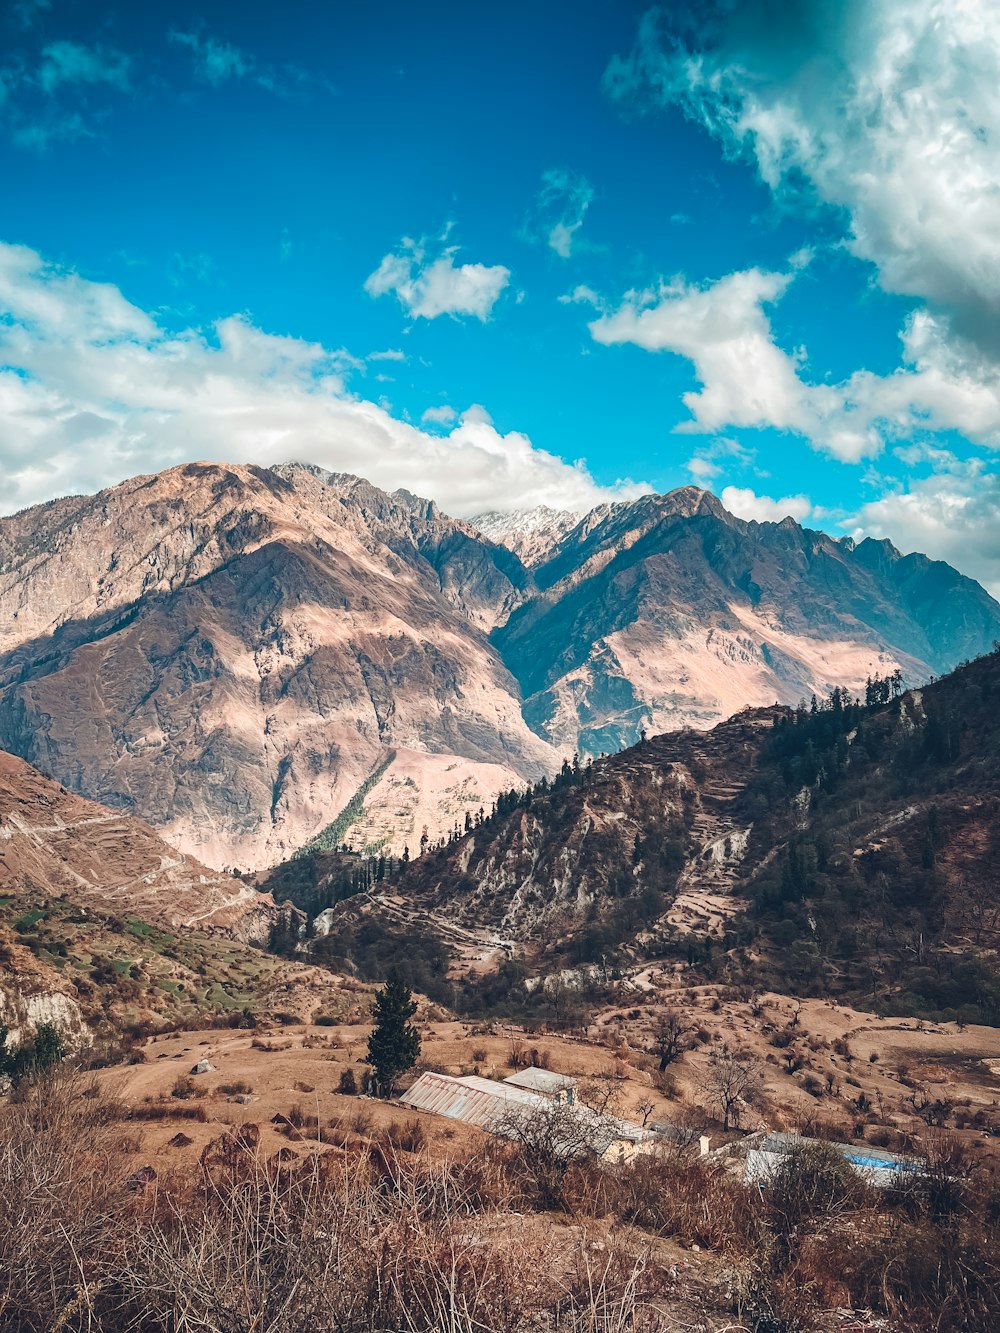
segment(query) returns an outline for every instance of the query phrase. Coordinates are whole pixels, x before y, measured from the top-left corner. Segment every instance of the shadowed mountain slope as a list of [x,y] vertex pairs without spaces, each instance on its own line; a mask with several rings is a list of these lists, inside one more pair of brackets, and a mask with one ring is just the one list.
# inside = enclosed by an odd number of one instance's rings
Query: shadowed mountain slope
[[[456,981],[518,960],[530,970],[548,974],[572,963],[623,967],[640,977],[648,962],[662,961],[790,994],[835,994],[886,1011],[1000,1023],[1000,914],[996,875],[1000,844],[1000,652],[994,652],[933,683],[882,704],[858,705],[841,695],[816,710],[748,710],[707,732],[672,732],[580,769],[568,765],[556,782],[503,798],[497,814],[336,907],[325,919],[327,957],[349,961],[361,927],[436,937],[449,952]],[[336,882],[329,866],[317,861],[312,880]],[[309,863],[295,867],[302,893]]]

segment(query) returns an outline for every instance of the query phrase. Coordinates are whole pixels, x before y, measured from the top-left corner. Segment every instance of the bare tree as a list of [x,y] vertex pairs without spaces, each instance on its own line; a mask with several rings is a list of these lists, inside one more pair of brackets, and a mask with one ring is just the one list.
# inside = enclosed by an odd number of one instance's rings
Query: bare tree
[[640,1117],[640,1123],[645,1129],[651,1116],[656,1109],[655,1104],[651,1101],[647,1100],[639,1103],[635,1108],[636,1112]]
[[601,1155],[618,1134],[613,1117],[597,1113],[584,1106],[552,1101],[535,1106],[512,1104],[489,1125],[491,1131],[515,1143],[520,1171],[533,1188],[542,1208],[565,1210],[570,1206],[566,1191],[567,1169],[572,1162]]
[[761,1062],[752,1054],[723,1045],[721,1049],[711,1053],[702,1081],[702,1088],[722,1114],[724,1132],[739,1127],[743,1107],[752,1101],[761,1081]]
[[576,1089],[576,1099],[599,1116],[618,1116],[622,1114],[624,1101],[621,1081],[612,1074],[598,1073],[580,1082]]
[[654,1052],[659,1058],[659,1068],[662,1073],[690,1047],[690,1038],[695,1029],[695,1025],[691,1023],[678,1010],[672,1009],[666,1011],[661,1018],[654,1035]]

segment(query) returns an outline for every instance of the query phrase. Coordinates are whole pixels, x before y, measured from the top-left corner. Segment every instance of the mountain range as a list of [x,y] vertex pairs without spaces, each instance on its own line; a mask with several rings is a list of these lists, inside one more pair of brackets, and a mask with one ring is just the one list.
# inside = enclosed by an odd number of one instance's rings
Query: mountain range
[[463,824],[504,790],[553,774],[566,754],[613,752],[654,731],[709,727],[743,707],[788,703],[839,686],[855,692],[876,672],[918,683],[988,649],[1000,635],[1000,607],[981,587],[940,562],[897,552],[888,542],[836,540],[795,523],[745,523],[697,487],[601,507],[582,517],[551,510],[461,522],[403,490],[389,494],[357,478],[293,464],[269,469],[238,465],[194,464],[130,480],[93,496],[63,498],[0,520],[0,744],[71,791],[152,825],[182,852],[212,867],[265,868],[313,841],[398,851]]
[[698,966],[705,979],[779,994],[836,996],[885,1013],[1000,1025],[1000,917],[995,870],[1000,850],[1000,648],[924,688],[866,705],[837,696],[815,709],[747,709],[708,731],[670,732],[588,765],[567,765],[555,781],[510,794],[480,824],[408,863],[393,863],[375,883],[352,881],[348,858],[313,854],[273,871],[266,885],[317,915],[313,952],[341,971],[369,969],[392,957],[446,1004],[473,1013],[487,1004],[514,1013],[545,1002],[537,977],[626,974],[637,990],[650,989],[648,972]]

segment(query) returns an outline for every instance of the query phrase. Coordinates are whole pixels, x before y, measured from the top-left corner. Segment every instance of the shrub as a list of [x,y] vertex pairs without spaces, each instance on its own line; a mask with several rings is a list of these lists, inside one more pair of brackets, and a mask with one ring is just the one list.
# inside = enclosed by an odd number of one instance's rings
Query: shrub
[[352,1096],[357,1095],[357,1084],[355,1072],[353,1068],[349,1067],[340,1072],[338,1087],[338,1092],[344,1095]]
[[218,1085],[217,1091],[222,1094],[227,1095],[248,1095],[253,1093],[253,1088],[251,1084],[244,1080],[234,1080]]

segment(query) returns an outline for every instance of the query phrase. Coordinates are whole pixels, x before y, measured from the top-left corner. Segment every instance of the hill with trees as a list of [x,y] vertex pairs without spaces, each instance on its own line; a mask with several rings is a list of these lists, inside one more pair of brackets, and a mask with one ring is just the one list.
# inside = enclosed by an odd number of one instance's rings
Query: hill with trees
[[1000,985],[996,978],[1000,915],[994,870],[1000,854],[1000,651],[995,651],[918,690],[904,692],[899,676],[871,678],[861,698],[838,689],[799,707],[744,711],[708,732],[671,732],[594,763],[566,762],[556,780],[502,794],[492,811],[408,862],[340,864],[338,880],[321,857],[299,859],[294,900],[323,919],[317,954],[377,978],[394,951],[406,962],[424,958],[440,999],[459,997],[471,979],[481,999],[500,977],[523,990],[524,978],[580,966],[602,976],[634,972],[653,960],[787,993],[835,995],[881,1011],[1000,1024]]

